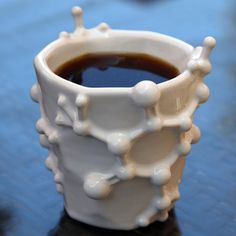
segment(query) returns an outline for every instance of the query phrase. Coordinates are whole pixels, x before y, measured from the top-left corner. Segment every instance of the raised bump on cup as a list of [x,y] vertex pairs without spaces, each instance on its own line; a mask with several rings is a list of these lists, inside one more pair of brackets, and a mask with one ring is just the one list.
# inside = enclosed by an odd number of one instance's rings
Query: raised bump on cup
[[212,69],[211,62],[210,64],[209,60],[205,60],[199,59],[198,62],[199,71],[200,71],[205,75],[209,74]]
[[118,155],[122,155],[126,153],[130,147],[130,140],[128,136],[121,132],[117,132],[115,133],[109,134],[107,138],[108,148],[113,154]]
[[178,144],[177,151],[179,155],[184,155],[185,157],[185,155],[189,154],[190,150],[191,152],[191,147],[190,143],[184,140],[183,139],[179,145]]
[[55,119],[55,123],[60,126],[67,126],[71,127],[72,122],[71,121],[69,117],[64,115],[59,111],[58,111]]
[[65,106],[67,101],[66,96],[62,94],[61,93],[58,97],[57,104],[61,107]]
[[46,158],[45,163],[45,165],[49,170],[53,170],[54,164],[54,163],[53,159],[51,155],[50,155]]
[[158,85],[151,81],[142,81],[138,83],[133,87],[132,96],[132,98],[135,103],[140,106],[146,108],[154,106],[158,101],[160,97],[160,92],[158,88]]
[[117,169],[115,174],[116,174],[117,177],[121,180],[129,180],[133,178],[134,176],[135,178],[135,169],[133,165],[132,164],[128,164],[124,166],[121,166]]
[[163,124],[162,120],[158,117],[156,117],[148,119],[146,125],[148,127],[146,127],[148,131],[160,131],[162,129],[163,125]]
[[61,113],[59,113],[56,115],[55,122],[57,125],[64,125],[64,120],[65,122],[64,115],[63,117]]
[[106,32],[109,31],[110,27],[107,23],[101,22],[103,23],[100,23],[97,27],[98,30],[102,32]]
[[40,100],[41,93],[40,86],[38,84],[34,84],[31,89],[30,91],[30,95],[33,101],[37,102],[37,104]]
[[83,187],[86,194],[90,198],[98,200],[103,199],[108,197],[112,189],[111,185],[108,180],[106,180],[105,176],[100,173],[90,173],[89,175],[85,177],[85,179]]
[[[138,216],[136,220],[136,224],[141,227],[144,227],[150,224],[154,216],[156,216],[157,212],[156,205],[155,207],[155,202],[153,202],[152,200],[151,204],[142,214]],[[155,201],[155,199],[153,200]]]
[[73,125],[73,129],[76,134],[84,136],[88,135],[90,131],[90,126],[88,122],[86,121],[81,121],[78,120],[74,121]]
[[78,108],[83,108],[87,106],[89,102],[89,99],[87,95],[83,94],[79,94],[76,98],[76,99],[75,103]]
[[193,144],[197,143],[200,139],[201,135],[201,132],[199,128],[195,125],[194,124],[191,131],[192,133],[192,139],[191,143]]
[[211,64],[208,60],[204,60],[200,58],[201,59],[194,60],[190,60],[187,66],[188,70],[192,73],[200,72],[204,74],[205,75],[206,75],[210,72],[212,68]]
[[169,196],[168,195],[164,195],[164,196],[157,199],[156,200],[155,204],[156,208],[160,211],[165,210],[170,206],[171,202],[171,200]]
[[87,109],[89,102],[89,97],[87,95],[83,94],[79,94],[76,98],[76,99],[75,103],[78,109],[78,115],[77,119],[78,118],[81,123],[81,121],[84,122],[87,118]]
[[59,140],[59,132],[58,134],[57,130],[55,130],[51,132],[48,137],[48,140],[50,144],[57,144]]
[[167,166],[158,166],[154,168],[153,173],[151,177],[153,183],[159,186],[162,186],[168,183],[171,177],[171,172],[169,167]]
[[36,127],[37,132],[40,134],[44,134],[45,131],[44,131],[46,124],[44,119],[42,118],[40,118],[36,123],[35,127]]
[[192,119],[188,117],[182,117],[180,120],[180,127],[181,131],[185,131],[185,132],[190,130],[192,126]]
[[64,192],[64,188],[63,188],[62,184],[56,183],[56,188],[59,193],[63,193]]
[[137,225],[141,227],[145,227],[149,225],[150,221],[148,218],[148,217],[141,216],[143,217],[139,217],[137,221]]
[[216,41],[215,38],[214,38],[210,36],[209,36],[205,38],[203,42],[203,49],[201,55],[202,58],[207,59],[208,59],[212,50],[216,45]]
[[44,134],[40,134],[39,138],[41,146],[42,146],[46,148],[50,148],[50,144],[46,135]]
[[72,9],[72,14],[74,18],[76,26],[76,28],[81,28],[85,25],[83,25],[83,20],[82,15],[83,17],[83,12],[81,8],[77,6],[74,6]]
[[163,222],[167,220],[169,216],[168,212],[166,211],[165,211],[161,212],[161,213],[158,219],[159,219],[160,222]]
[[197,86],[196,91],[196,95],[198,99],[200,104],[201,104],[207,101],[209,97],[210,93],[209,88],[203,83],[199,83]]
[[59,107],[60,107],[63,112],[59,114],[64,116],[64,119],[68,118],[66,124],[69,123],[71,123],[68,125],[72,126],[72,123],[75,118],[74,112],[75,114],[73,107],[72,109],[72,105],[70,103],[69,99],[63,94],[59,94],[58,96],[57,103]]
[[57,171],[54,176],[54,181],[57,183],[62,183],[62,181],[63,177],[61,172],[59,171]]
[[192,73],[194,73],[198,71],[199,71],[200,68],[197,60],[190,60],[187,65],[188,70]]
[[66,39],[70,37],[70,34],[68,32],[64,31],[62,31],[61,33],[60,31],[59,38],[63,38]]
[[172,196],[172,201],[175,201],[179,199],[180,197],[180,193],[178,189],[177,187],[177,189],[173,191],[172,195],[173,197]]

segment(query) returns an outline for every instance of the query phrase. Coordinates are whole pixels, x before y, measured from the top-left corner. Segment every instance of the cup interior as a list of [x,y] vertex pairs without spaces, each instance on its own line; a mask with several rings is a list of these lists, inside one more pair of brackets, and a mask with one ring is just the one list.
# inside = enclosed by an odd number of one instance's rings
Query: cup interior
[[130,31],[122,31],[114,30],[109,36],[99,35],[94,31],[94,36],[90,37],[85,36],[80,38],[80,36],[69,39],[60,39],[54,43],[48,52],[45,58],[46,64],[53,73],[61,65],[70,60],[85,54],[94,53],[140,53],[150,55],[161,59],[175,66],[181,74],[185,70],[192,52],[192,46],[174,38],[155,33]]

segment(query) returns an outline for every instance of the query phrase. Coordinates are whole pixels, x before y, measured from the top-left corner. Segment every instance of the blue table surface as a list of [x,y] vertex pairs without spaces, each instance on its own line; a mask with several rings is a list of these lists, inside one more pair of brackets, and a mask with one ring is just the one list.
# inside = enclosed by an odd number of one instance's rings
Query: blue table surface
[[38,106],[32,102],[29,96],[29,92],[36,79],[32,63],[34,56],[46,45],[58,37],[58,33],[63,30],[72,31],[74,27],[70,12],[72,6],[79,5],[84,9],[84,20],[87,27],[92,27],[103,21],[108,23],[113,28],[155,31],[173,36],[183,40],[195,46],[201,45],[203,37],[211,35],[217,39],[218,45],[212,55],[213,72],[206,78],[206,82],[211,90],[210,100],[196,112],[196,122],[202,132],[202,140],[194,146],[188,158],[181,187],[181,200],[177,203],[175,212],[181,234],[185,236],[200,236],[219,235],[236,236],[236,230],[236,60],[235,52],[236,48],[236,1],[230,0],[145,0],[121,0],[111,1],[101,0],[71,1],[42,0],[38,1],[26,0],[0,0],[0,107],[0,235],[17,236],[38,236],[47,235],[50,230],[57,226],[63,207],[63,199],[55,190],[52,174],[45,168],[44,163],[47,152],[40,147],[34,125],[40,115]]

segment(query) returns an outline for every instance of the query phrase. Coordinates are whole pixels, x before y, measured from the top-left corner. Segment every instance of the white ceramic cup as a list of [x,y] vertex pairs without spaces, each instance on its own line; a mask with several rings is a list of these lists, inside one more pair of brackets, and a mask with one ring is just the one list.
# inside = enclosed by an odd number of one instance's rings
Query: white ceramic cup
[[[35,125],[40,135],[40,143],[49,150],[49,155],[46,161],[46,166],[53,171],[57,188],[64,196],[66,210],[71,217],[80,221],[97,226],[115,229],[131,229],[141,226],[146,226],[156,220],[163,221],[168,218],[168,212],[179,197],[179,185],[185,163],[185,157],[189,153],[192,143],[197,142],[200,137],[200,131],[193,123],[193,114],[200,104],[206,101],[209,95],[209,89],[203,82],[203,78],[212,69],[208,58],[215,44],[215,39],[211,37],[205,38],[203,47],[194,48],[190,45],[175,38],[152,32],[113,30],[105,23],[91,29],[85,29],[82,22],[82,10],[75,6],[72,11],[76,22],[76,30],[72,33],[62,32],[57,40],[50,44],[35,57],[35,65],[38,81],[32,88],[31,93],[33,100],[39,102],[42,116]],[[143,53],[164,59],[177,67],[181,73],[175,78],[159,84],[148,81],[142,81],[130,88],[90,88],[75,84],[59,77],[53,72],[58,66],[71,59],[87,53],[99,53],[97,52]]]

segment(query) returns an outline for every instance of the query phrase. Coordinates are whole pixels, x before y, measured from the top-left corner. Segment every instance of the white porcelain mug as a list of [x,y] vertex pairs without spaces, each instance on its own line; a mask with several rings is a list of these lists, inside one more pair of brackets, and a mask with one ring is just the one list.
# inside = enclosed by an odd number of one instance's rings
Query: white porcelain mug
[[[46,161],[46,166],[53,171],[57,188],[64,196],[66,210],[71,217],[85,223],[106,228],[119,229],[131,229],[141,226],[146,226],[155,220],[163,221],[168,218],[168,212],[179,197],[179,185],[185,163],[185,159],[190,150],[192,143],[196,143],[200,137],[200,131],[193,123],[193,112],[208,99],[209,89],[203,82],[203,78],[212,69],[208,58],[215,44],[215,39],[211,37],[205,38],[203,47],[194,48],[190,45],[174,38],[153,32],[112,30],[107,24],[103,23],[93,29],[85,29],[82,22],[82,10],[75,6],[72,10],[76,23],[76,30],[72,33],[62,32],[57,40],[50,44],[35,57],[35,65],[38,81],[32,88],[31,93],[33,100],[39,102],[42,116],[35,125],[40,135],[40,143],[49,150],[49,155]],[[130,88],[90,88],[75,84],[59,77],[53,72],[58,66],[71,59],[87,53],[97,53],[100,52],[134,52],[147,54],[161,58],[177,67],[181,74],[171,80],[158,84],[148,81],[142,81]]]

